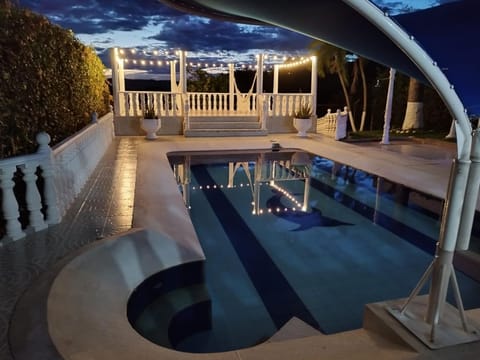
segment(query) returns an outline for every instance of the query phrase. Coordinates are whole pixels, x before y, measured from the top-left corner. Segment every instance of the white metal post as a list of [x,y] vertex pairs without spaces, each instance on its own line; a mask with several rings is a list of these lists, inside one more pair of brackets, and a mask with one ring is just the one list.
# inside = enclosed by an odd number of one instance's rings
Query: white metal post
[[480,136],[479,129],[475,129],[473,132],[470,170],[469,170],[463,206],[460,218],[459,230],[456,248],[458,250],[468,250],[471,236],[471,232],[473,224],[479,192],[480,182]]

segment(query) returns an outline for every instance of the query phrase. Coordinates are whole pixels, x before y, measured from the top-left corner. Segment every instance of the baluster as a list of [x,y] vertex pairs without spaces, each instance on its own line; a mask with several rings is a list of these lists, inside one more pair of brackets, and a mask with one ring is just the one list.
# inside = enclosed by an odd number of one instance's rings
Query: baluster
[[17,240],[25,236],[25,234],[22,230],[19,220],[19,210],[18,203],[13,192],[13,188],[15,184],[13,180],[13,175],[16,170],[16,166],[3,166],[0,170],[0,187],[2,190],[3,197],[2,206],[4,217],[6,221],[6,234],[13,240]]
[[53,176],[52,151],[51,147],[49,145],[51,139],[49,135],[43,131],[36,135],[36,140],[39,146],[37,153],[44,155],[45,159],[41,162],[40,166],[42,170],[42,175],[44,182],[44,189],[43,189],[46,208],[46,224],[57,224],[61,221],[57,200],[57,194]]
[[29,226],[37,231],[45,229],[47,225],[44,220],[41,211],[42,206],[41,197],[36,184],[37,176],[35,173],[37,169],[37,163],[27,162],[26,164],[19,166],[23,173],[23,179],[26,185],[26,204],[29,211]]

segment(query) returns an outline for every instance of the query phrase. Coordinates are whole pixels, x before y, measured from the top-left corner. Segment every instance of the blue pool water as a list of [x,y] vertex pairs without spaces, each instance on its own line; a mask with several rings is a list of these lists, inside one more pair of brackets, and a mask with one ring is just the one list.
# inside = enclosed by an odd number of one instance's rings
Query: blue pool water
[[[286,150],[279,152],[252,153],[215,156],[174,155],[171,160],[192,220],[206,256],[204,267],[206,289],[196,290],[195,294],[208,295],[211,302],[209,330],[200,328],[171,346],[178,350],[190,352],[216,352],[248,347],[266,340],[294,316],[326,334],[361,328],[364,304],[390,299],[407,297],[431,261],[438,235],[440,222],[436,213],[442,205],[439,201],[374,176],[308,153]],[[480,306],[480,285],[468,277],[458,272],[459,282],[466,309]],[[168,347],[163,341],[151,336],[151,340]],[[169,302],[187,295],[171,295]],[[150,307],[166,306],[164,301]],[[141,324],[136,329],[142,334]]]

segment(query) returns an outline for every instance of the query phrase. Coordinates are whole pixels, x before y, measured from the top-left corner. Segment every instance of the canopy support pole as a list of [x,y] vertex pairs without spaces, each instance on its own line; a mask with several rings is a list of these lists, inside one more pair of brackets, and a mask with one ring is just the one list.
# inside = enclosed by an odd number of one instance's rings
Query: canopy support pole
[[[457,141],[457,157],[452,167],[442,220],[440,237],[431,272],[432,276],[431,289],[428,298],[427,320],[422,316],[417,316],[414,320],[414,315],[405,311],[401,314],[396,307],[389,307],[389,312],[429,347],[434,348],[480,340],[480,336],[466,331],[457,332],[454,324],[450,321],[445,321],[442,328],[444,336],[437,336],[436,330],[446,307],[446,295],[448,286],[453,268],[452,259],[456,246],[460,220],[457,215],[462,210],[463,202],[465,198],[472,146],[471,127],[467,113],[458,95],[442,71],[419,44],[385,13],[368,0],[342,0],[378,28],[396,44],[412,61],[422,72],[436,90],[456,121]],[[424,327],[432,325],[429,338],[425,338]]]

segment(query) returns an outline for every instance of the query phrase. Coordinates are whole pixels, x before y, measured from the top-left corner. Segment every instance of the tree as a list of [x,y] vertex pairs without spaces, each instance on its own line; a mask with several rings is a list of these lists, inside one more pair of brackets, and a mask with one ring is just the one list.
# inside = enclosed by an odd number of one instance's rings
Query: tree
[[419,81],[411,76],[409,83],[407,103],[405,115],[404,120],[402,126],[402,130],[417,129],[423,128],[424,124],[423,118],[424,98],[424,85]]
[[362,82],[363,96],[360,130],[363,130],[365,122],[367,103],[367,85],[364,68],[364,61],[362,58],[358,57],[354,63],[354,78],[352,81],[352,85],[350,88],[350,94],[347,88],[349,81],[348,70],[346,66],[346,61],[347,51],[319,40],[315,40],[311,43],[310,48],[315,54],[318,60],[318,73],[320,77],[324,78],[327,72],[332,74],[337,73],[341,85],[345,100],[348,109],[349,121],[353,132],[358,131],[353,116],[350,97],[352,92],[355,92],[358,80],[358,75],[359,73]]

